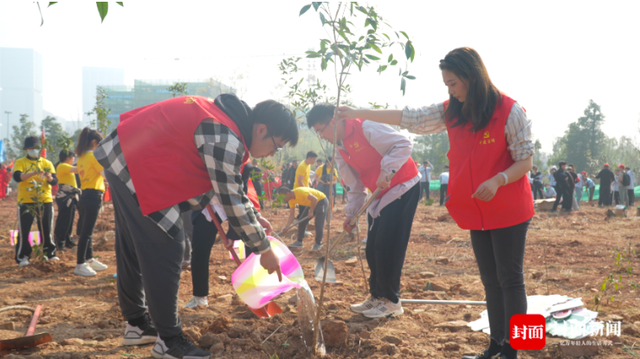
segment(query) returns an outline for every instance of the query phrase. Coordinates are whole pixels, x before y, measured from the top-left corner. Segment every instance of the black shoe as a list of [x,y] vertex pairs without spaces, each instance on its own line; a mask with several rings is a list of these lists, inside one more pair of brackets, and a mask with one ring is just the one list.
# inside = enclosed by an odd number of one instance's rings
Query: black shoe
[[63,243],[58,242],[56,245],[57,249],[57,251],[64,252],[62,251],[66,251],[66,249]]
[[207,359],[211,358],[211,353],[203,350],[199,348],[182,334],[178,335],[180,336],[167,341],[166,344],[159,336],[151,352],[152,356],[157,359],[181,359],[185,358],[194,359]]
[[493,356],[493,357],[489,355],[489,350],[486,350],[481,353],[475,356],[463,356],[462,359],[486,359],[495,358],[495,356]]
[[70,248],[69,249],[73,248],[77,246],[77,242],[76,244],[72,239],[69,238],[65,243],[66,248]]

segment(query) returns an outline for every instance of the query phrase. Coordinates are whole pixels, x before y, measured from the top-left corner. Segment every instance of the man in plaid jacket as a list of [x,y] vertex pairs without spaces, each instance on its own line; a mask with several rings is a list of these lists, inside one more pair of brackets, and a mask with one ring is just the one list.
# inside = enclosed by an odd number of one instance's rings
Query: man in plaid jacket
[[184,244],[183,224],[180,212],[203,208],[215,196],[222,205],[230,225],[254,253],[261,253],[261,265],[271,273],[275,271],[281,277],[279,261],[271,249],[265,232],[271,232],[271,225],[253,206],[243,190],[241,170],[251,155],[256,158],[272,156],[288,143],[293,146],[298,142],[298,131],[293,114],[281,104],[271,100],[261,102],[253,109],[233,94],[222,94],[214,100],[198,96],[178,97],[147,106],[122,114],[117,129],[104,139],[94,153],[99,162],[103,165],[113,198],[116,226],[117,284],[121,309],[127,323],[123,345],[135,345],[155,342],[151,355],[156,358],[209,358],[211,354],[200,349],[183,336],[178,310],[178,293]]

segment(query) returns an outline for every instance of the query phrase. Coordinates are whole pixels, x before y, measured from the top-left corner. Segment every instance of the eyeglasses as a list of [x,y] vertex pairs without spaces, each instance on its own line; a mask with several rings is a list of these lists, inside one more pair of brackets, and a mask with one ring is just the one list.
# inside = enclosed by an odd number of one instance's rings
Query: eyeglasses
[[320,135],[326,128],[330,123],[327,123],[320,131],[316,131],[314,128],[313,131],[316,135],[320,136]]
[[276,143],[272,135],[271,137],[272,141],[274,145],[275,150],[274,151],[274,152],[278,152],[282,150],[283,148],[284,147],[279,147]]

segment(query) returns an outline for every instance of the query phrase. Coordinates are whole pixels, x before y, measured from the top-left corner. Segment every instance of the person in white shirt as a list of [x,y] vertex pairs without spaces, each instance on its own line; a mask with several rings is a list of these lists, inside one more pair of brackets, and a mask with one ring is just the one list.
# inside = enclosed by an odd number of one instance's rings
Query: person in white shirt
[[426,198],[429,199],[430,197],[430,193],[429,189],[431,176],[431,172],[434,170],[433,166],[430,162],[425,160],[423,163],[423,166],[419,167],[419,172],[421,176],[420,186],[421,184],[420,200],[422,200],[422,196],[423,192],[426,193]]
[[554,175],[554,174],[557,170],[557,168],[556,166],[552,166],[550,170],[550,174],[547,177],[549,181],[549,183],[555,190],[556,185],[556,181]]
[[554,188],[548,183],[546,184],[545,185],[545,189],[544,193],[545,199],[554,198],[555,198],[557,194]]
[[627,186],[628,194],[628,205],[630,206],[634,206],[635,200],[635,195],[634,191],[635,187],[635,175],[633,171],[628,167],[627,168],[626,166],[625,171],[630,178],[630,183],[628,187]]
[[439,178],[441,186],[440,189],[440,206],[443,206],[445,202],[445,198],[447,194],[448,185],[449,179],[449,166],[445,165],[444,169],[445,171],[440,174]]

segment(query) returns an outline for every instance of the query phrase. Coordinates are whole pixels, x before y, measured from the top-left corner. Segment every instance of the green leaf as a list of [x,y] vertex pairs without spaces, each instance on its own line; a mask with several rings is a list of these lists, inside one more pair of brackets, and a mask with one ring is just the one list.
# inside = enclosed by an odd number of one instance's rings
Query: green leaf
[[44,21],[43,18],[39,3],[40,2],[36,2],[38,7],[39,12],[41,17],[41,25],[39,26],[42,26]]
[[378,68],[377,72],[380,73],[387,69],[387,65],[382,65]]
[[405,94],[406,86],[406,81],[404,77],[401,80],[401,91],[403,92],[403,96]]
[[386,61],[390,63],[393,59],[393,54],[390,54],[388,58],[388,61]]
[[323,2],[312,2],[312,4],[316,12],[318,10],[322,3]]
[[394,60],[390,62],[389,65],[393,66],[397,65],[398,61],[396,60]]
[[99,13],[101,18],[101,22],[103,22],[108,12],[108,2],[96,2]]
[[376,61],[380,60],[380,58],[373,55],[365,54],[366,57],[372,60]]
[[409,37],[406,32],[402,31],[400,31],[401,34],[405,36],[408,41],[409,39]]
[[46,7],[50,7],[50,6],[55,4],[58,3],[57,1],[55,2],[49,2],[48,6]]
[[405,54],[407,59],[411,59],[413,52],[413,48],[411,44],[411,41],[407,41],[407,42],[405,45]]
[[318,52],[310,51],[306,51],[307,57],[308,58],[316,58],[320,57],[320,54],[316,53]]
[[321,69],[322,71],[326,70],[327,66],[327,60],[324,59],[324,57],[321,61]]
[[326,21],[324,14],[321,12],[319,13],[321,22],[323,26],[325,25]]
[[369,46],[375,51],[381,54],[382,54],[382,51],[381,50],[376,44],[372,43],[368,43]]
[[124,6],[123,2],[116,2],[117,4],[123,7],[124,7]]
[[303,15],[306,12],[310,9],[311,5],[305,5],[300,11],[299,16]]
[[411,75],[408,75],[404,77],[408,79],[411,80],[415,80],[416,77]]

